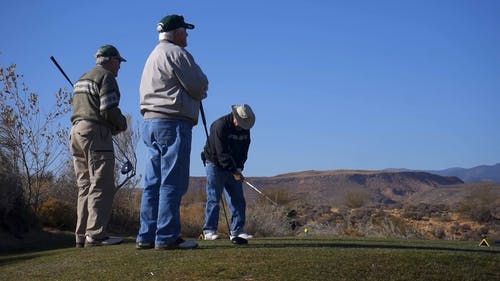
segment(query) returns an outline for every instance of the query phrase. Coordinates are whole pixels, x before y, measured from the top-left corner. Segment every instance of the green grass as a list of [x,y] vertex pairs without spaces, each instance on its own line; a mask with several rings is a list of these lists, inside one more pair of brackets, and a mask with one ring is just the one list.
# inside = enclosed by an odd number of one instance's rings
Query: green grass
[[[254,239],[246,246],[234,246],[228,240],[200,241],[200,248],[193,250],[159,251],[153,250],[135,250],[134,240],[130,237],[123,245],[98,247],[81,249],[71,248],[12,253],[0,256],[0,280],[303,280],[500,280],[500,249],[496,247],[487,248],[478,246],[478,242],[402,240],[340,238],[336,237],[314,237],[298,238],[281,238]],[[72,247],[66,242],[66,247]]]

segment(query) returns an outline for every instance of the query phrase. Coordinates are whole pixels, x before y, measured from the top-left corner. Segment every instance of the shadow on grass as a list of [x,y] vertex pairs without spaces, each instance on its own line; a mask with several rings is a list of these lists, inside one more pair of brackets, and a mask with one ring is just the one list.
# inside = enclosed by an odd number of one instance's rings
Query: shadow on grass
[[40,231],[32,231],[23,235],[22,237],[18,238],[5,233],[0,233],[0,254],[6,254],[29,253],[41,251],[51,250],[65,248],[75,247],[74,237],[73,233],[58,231],[38,230]]
[[40,257],[43,255],[41,254],[29,254],[25,255],[19,256],[4,258],[0,257],[0,266],[6,265],[8,264],[12,264],[29,260]]
[[389,245],[390,241],[366,242],[352,243],[354,242],[340,242],[336,243],[332,242],[328,242],[323,239],[316,240],[312,239],[304,240],[304,242],[289,240],[264,240],[265,242],[256,239],[251,241],[246,245],[233,245],[229,243],[226,245],[216,244],[218,245],[209,245],[205,244],[199,249],[228,248],[326,248],[349,249],[381,249],[404,250],[416,250],[439,251],[462,252],[483,253],[500,254],[500,249],[479,247],[476,249],[459,247],[447,246],[440,247],[433,244],[428,246],[422,245],[404,245],[393,243]]

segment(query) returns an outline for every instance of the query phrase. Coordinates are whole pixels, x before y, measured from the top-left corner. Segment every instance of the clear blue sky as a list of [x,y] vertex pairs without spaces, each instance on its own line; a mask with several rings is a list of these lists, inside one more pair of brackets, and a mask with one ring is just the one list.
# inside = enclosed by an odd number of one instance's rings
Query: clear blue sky
[[[45,102],[50,103],[57,88],[69,86],[48,57],[54,55],[70,77],[74,80],[94,66],[93,55],[99,46],[107,43],[116,45],[128,62],[122,64],[118,79],[122,94],[121,109],[138,121],[142,120],[139,110],[139,82],[145,60],[158,41],[155,25],[163,16],[173,13],[184,15],[187,22],[195,24],[196,28],[188,33],[188,49],[210,79],[209,96],[204,102],[209,124],[223,114],[229,113],[231,104],[249,103],[258,117],[252,133],[252,142],[245,171],[247,176],[271,176],[283,173],[306,170],[362,169],[372,170],[390,168],[427,169],[468,168],[483,164],[490,165],[500,162],[500,0],[436,0],[282,1],[93,1],[3,1],[0,11],[1,25],[0,63],[4,66],[14,62],[31,90],[48,97]],[[199,158],[205,139],[201,122],[193,131],[191,174],[195,176],[205,175]],[[139,173],[143,172],[144,146],[139,145]]]

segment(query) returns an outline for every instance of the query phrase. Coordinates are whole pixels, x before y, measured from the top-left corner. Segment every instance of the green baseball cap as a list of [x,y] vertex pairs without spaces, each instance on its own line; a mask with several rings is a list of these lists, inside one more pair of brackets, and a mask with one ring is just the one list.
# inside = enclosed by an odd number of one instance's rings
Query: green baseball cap
[[114,46],[110,45],[102,45],[98,50],[95,56],[97,57],[95,58],[102,57],[117,58],[121,61],[126,63],[126,59],[122,57],[121,56],[119,52]]
[[167,32],[178,28],[183,27],[187,29],[193,29],[196,27],[192,24],[186,23],[183,16],[172,14],[174,15],[169,15],[164,17],[157,25],[157,31],[161,33],[162,32]]

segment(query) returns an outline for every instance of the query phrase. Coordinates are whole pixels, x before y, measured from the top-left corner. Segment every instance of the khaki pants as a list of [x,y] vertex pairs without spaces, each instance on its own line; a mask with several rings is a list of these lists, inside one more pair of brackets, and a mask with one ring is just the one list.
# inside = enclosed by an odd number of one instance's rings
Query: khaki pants
[[116,190],[114,180],[114,170],[115,162],[112,135],[110,129],[103,125],[88,121],[82,120],[75,123],[72,127],[70,137],[70,150],[73,157],[74,167],[78,189],[77,216],[77,220],[75,233],[76,237],[76,243],[84,243],[86,234],[96,240],[103,238],[107,235],[107,226],[111,214],[113,198]]

